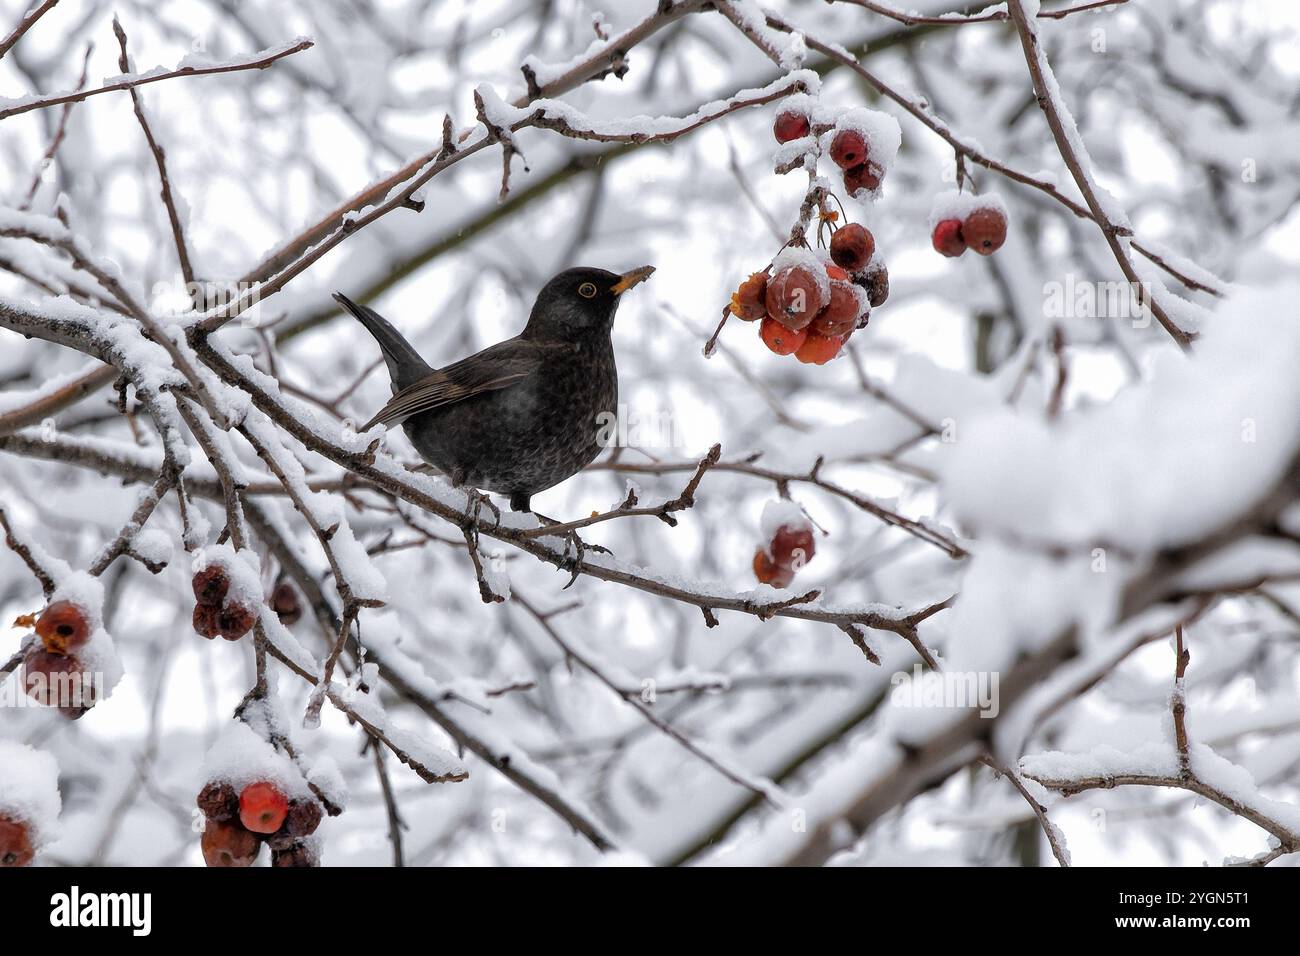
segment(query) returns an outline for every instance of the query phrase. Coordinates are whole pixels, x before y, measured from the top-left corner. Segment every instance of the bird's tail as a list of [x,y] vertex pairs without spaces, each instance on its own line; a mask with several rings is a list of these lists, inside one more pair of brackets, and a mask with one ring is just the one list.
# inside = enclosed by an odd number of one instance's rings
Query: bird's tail
[[406,387],[431,373],[433,369],[427,364],[394,326],[372,309],[354,302],[340,292],[334,292],[333,297],[370,332],[379,344],[390,373],[394,392]]

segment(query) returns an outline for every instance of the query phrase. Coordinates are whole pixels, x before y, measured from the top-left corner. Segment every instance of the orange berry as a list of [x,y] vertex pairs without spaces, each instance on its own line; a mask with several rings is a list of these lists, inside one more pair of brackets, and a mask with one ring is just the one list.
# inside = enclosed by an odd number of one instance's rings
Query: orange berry
[[255,862],[261,843],[257,836],[242,827],[237,823],[208,820],[201,839],[201,847],[205,863],[209,867],[232,868],[251,866]]
[[794,573],[788,568],[780,566],[773,561],[761,547],[755,553],[753,561],[753,569],[756,579],[761,583],[768,584],[776,588],[786,588],[793,579]]
[[767,271],[759,271],[752,274],[742,283],[732,297],[731,312],[743,321],[753,321],[761,319],[767,314],[765,297],[768,280]]
[[807,337],[807,330],[791,330],[775,319],[768,317],[763,320],[760,329],[760,336],[769,349],[779,355],[788,355],[797,351]]
[[838,335],[830,336],[810,334],[796,351],[795,356],[799,361],[808,364],[822,365],[834,358],[838,353],[842,345],[842,340]]
[[68,601],[56,601],[48,606],[42,613],[36,623],[35,630],[47,649],[55,653],[64,654],[85,644],[89,637],[89,627],[84,611],[78,606]]
[[260,781],[248,785],[241,792],[239,798],[239,813],[240,821],[246,829],[255,833],[270,834],[278,830],[283,823],[288,811],[288,798],[270,782]]
[[28,825],[24,822],[5,816],[0,816],[0,867],[20,867],[27,866],[35,856],[35,849],[32,843]]
[[767,282],[765,295],[765,305],[768,316],[790,329],[797,330],[805,328],[825,305],[823,287],[807,269],[800,266],[796,266],[781,270]]

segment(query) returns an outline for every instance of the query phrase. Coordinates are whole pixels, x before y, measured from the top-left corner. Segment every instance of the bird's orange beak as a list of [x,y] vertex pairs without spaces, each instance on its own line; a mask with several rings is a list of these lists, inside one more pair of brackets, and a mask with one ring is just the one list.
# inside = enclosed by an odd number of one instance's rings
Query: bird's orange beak
[[617,283],[611,289],[616,295],[620,295],[635,286],[648,279],[655,270],[653,266],[646,265],[629,271],[621,275]]

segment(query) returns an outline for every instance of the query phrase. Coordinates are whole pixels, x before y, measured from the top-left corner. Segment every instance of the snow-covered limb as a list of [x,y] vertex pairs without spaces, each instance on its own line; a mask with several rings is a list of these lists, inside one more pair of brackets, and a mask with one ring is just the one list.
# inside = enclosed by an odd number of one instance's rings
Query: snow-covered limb
[[[887,98],[893,101],[947,142],[959,156],[972,161],[1012,180],[1043,192],[1067,208],[1078,217],[1103,223],[1090,207],[1077,202],[1060,191],[1056,185],[1040,175],[1031,175],[1015,168],[987,154],[975,143],[961,138],[925,104],[896,90],[865,68],[851,52],[838,44],[821,40],[804,32],[805,39],[810,47],[851,69]],[[1131,239],[1129,245],[1189,288],[1218,295],[1222,292],[1204,280],[1180,268],[1164,256]],[[794,33],[798,28],[770,11],[767,15],[768,23],[778,29]],[[1125,236],[1130,232],[1122,227],[1114,227],[1116,235]]]
[[1,59],[42,16],[57,4],[60,0],[44,0],[39,4],[32,7],[27,11],[14,28],[0,43],[0,57]]
[[1139,786],[1179,789],[1195,793],[1254,823],[1278,841],[1277,853],[1269,854],[1269,860],[1284,854],[1300,851],[1300,806],[1262,797],[1249,773],[1220,756],[1205,744],[1194,744],[1191,749],[1191,772],[1180,773],[1178,752],[1166,742],[1127,752],[1101,747],[1089,754],[1070,754],[1054,752],[1029,755],[1021,759],[1020,768],[1025,776],[1043,786],[1069,796],[1092,790]]
[[1181,328],[1169,317],[1164,306],[1141,280],[1128,254],[1128,242],[1120,230],[1131,230],[1127,215],[1117,202],[1096,183],[1089,154],[1061,92],[1045,52],[1041,48],[1035,18],[1027,16],[1023,0],[1006,0],[1019,33],[1039,106],[1044,113],[1063,160],[1074,179],[1122,272],[1132,286],[1142,307],[1148,309],[1180,346],[1187,348],[1196,336],[1195,332]]
[[[969,14],[954,12],[937,15],[926,15],[897,9],[877,0],[827,0],[858,6],[908,26],[952,26],[965,24],[1004,21],[1010,19],[1005,0],[991,4],[981,11]],[[1125,4],[1129,0],[1085,0],[1083,2],[1052,10],[1036,9],[1034,16],[1042,18],[1063,19],[1071,15]]]
[[266,68],[282,58],[311,48],[315,42],[305,36],[281,45],[218,63],[199,58],[193,62],[187,56],[176,69],[169,71],[159,67],[145,73],[129,74],[109,79],[98,88],[51,95],[35,95],[14,99],[0,99],[0,120],[34,110],[80,101],[99,94],[132,89],[144,85],[178,77],[220,74]]

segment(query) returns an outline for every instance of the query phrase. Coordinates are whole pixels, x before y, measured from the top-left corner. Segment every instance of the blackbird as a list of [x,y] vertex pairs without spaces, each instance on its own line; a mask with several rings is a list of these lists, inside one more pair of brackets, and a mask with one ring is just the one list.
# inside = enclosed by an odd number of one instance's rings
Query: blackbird
[[390,427],[401,422],[419,455],[458,485],[508,495],[512,511],[531,511],[530,497],[563,481],[590,463],[601,450],[600,431],[617,414],[618,382],[611,337],[612,324],[622,293],[648,278],[655,268],[646,266],[619,275],[599,268],[573,268],[559,273],[541,289],[522,333],[438,370],[428,365],[392,324],[372,310],[336,292],[333,297],[369,330],[380,346],[392,380],[393,397],[361,431],[380,423]]

